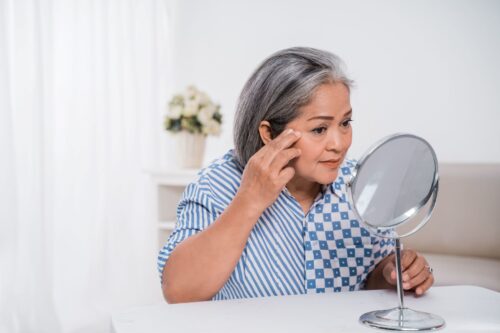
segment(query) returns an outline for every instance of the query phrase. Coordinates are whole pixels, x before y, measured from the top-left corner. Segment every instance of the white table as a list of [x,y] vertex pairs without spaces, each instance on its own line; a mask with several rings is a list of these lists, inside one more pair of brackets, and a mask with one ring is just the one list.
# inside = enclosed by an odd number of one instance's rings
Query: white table
[[[367,291],[290,296],[213,302],[202,302],[170,305],[165,303],[152,306],[136,308],[115,313],[112,317],[112,326],[115,333],[215,332],[220,333],[229,332],[233,333],[242,332],[262,333],[267,332],[305,333],[340,332],[377,332],[358,323],[359,316],[368,311],[391,308],[397,306],[397,295],[393,290]],[[449,286],[445,287],[433,287],[425,296],[418,298],[409,293],[405,298],[405,305],[411,308],[440,315],[447,322],[443,332],[500,332],[500,293],[474,286]]]

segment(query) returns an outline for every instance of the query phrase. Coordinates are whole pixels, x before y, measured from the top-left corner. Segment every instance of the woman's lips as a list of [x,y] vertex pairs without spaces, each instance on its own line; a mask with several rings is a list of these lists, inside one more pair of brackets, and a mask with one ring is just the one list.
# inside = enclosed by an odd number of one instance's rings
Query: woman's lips
[[329,168],[335,169],[333,168],[338,168],[341,162],[341,159],[338,159],[336,160],[320,161],[321,164]]

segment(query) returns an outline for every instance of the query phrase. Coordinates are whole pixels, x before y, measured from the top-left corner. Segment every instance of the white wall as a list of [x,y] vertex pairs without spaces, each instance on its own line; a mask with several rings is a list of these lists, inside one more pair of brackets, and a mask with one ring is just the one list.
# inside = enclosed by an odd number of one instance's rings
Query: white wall
[[225,121],[222,137],[209,139],[205,163],[232,148],[232,123],[236,100],[244,83],[251,73],[264,58],[280,49],[293,46],[309,46],[330,50],[343,58],[357,84],[352,96],[354,136],[351,157],[358,157],[375,141],[384,136],[396,132],[409,132],[424,136],[435,148],[441,162],[500,162],[500,21],[500,1],[460,1],[454,0],[426,1],[322,1],[318,0],[300,1],[232,1],[172,0],[174,26],[173,88],[180,91],[188,84],[195,84],[222,104]]

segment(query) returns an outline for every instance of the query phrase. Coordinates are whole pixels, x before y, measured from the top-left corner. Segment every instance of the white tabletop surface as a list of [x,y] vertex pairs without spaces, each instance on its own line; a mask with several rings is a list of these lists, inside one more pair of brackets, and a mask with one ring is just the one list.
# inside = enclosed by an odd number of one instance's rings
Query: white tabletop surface
[[[393,291],[383,290],[274,297],[255,299],[203,302],[170,305],[165,303],[144,307],[135,308],[115,313],[112,317],[112,326],[115,333],[215,332],[219,333],[228,332],[234,333],[241,332],[261,333],[266,332],[306,333],[339,332],[372,332],[379,331],[364,326],[358,322],[359,316],[368,311],[392,308],[397,306],[397,294]],[[445,319],[446,325],[442,332],[500,332],[500,293],[475,286],[432,287],[423,297],[417,298],[410,294],[405,297],[405,305],[413,309],[437,314]]]

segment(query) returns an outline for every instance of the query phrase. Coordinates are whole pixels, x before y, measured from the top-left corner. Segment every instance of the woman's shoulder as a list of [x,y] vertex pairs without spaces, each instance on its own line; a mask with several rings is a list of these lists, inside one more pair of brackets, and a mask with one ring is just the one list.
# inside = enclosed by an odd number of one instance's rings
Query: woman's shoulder
[[213,160],[205,167],[200,170],[199,174],[200,176],[210,174],[214,170],[228,170],[242,172],[242,168],[238,162],[235,156],[234,149],[231,149],[222,156]]
[[201,169],[198,174],[198,179],[201,180],[211,180],[209,179],[224,177],[241,179],[243,169],[236,159],[233,148],[222,156],[211,161],[208,166]]
[[236,193],[240,185],[243,168],[238,162],[234,154],[234,150],[231,149],[221,157],[215,159],[206,166],[200,170],[195,181],[188,186],[197,188],[211,197],[224,202],[230,202]]

